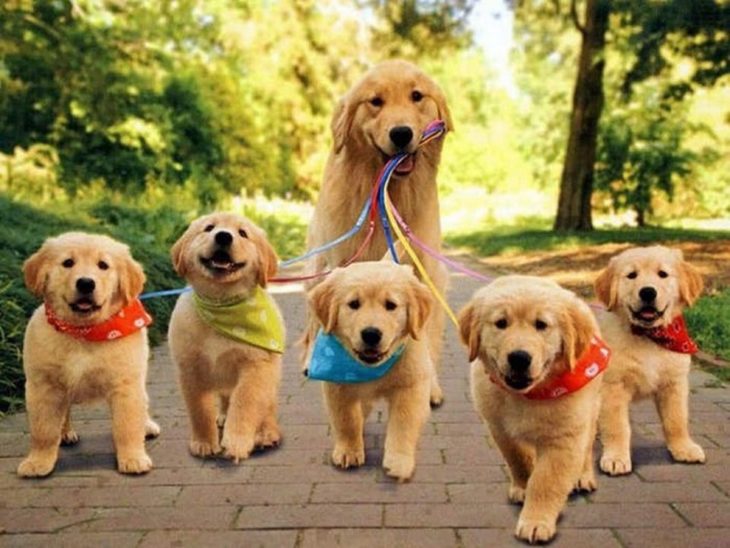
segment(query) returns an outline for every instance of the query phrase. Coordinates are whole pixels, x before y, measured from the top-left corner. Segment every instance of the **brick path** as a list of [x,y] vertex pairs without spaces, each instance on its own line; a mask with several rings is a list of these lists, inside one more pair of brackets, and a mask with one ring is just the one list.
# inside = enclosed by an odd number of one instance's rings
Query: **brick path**
[[[452,326],[448,327],[442,377],[447,403],[433,414],[421,440],[415,477],[410,484],[397,485],[384,476],[380,468],[384,431],[381,413],[375,412],[366,427],[367,465],[355,471],[337,471],[328,464],[331,441],[318,383],[305,381],[300,374],[295,349],[287,351],[279,412],[285,439],[282,448],[257,455],[240,465],[194,459],[187,453],[187,421],[166,346],[155,350],[149,376],[152,412],[163,428],[161,437],[147,444],[156,469],[141,478],[116,474],[107,409],[101,407],[75,409],[74,415],[81,442],[74,448],[63,448],[54,475],[42,480],[19,480],[14,471],[29,446],[25,415],[19,414],[0,421],[0,546],[292,546],[440,546],[519,546],[512,536],[519,508],[507,504],[505,468],[495,448],[488,447],[486,433],[468,399],[467,362]],[[672,465],[661,441],[660,426],[652,405],[648,402],[633,409],[635,474],[617,480],[601,476],[597,493],[572,498],[563,514],[555,546],[647,546],[716,547],[730,544],[730,388],[710,388],[711,376],[695,371],[691,403],[693,434],[706,450],[708,465]],[[298,291],[275,295],[287,318],[290,346],[302,330],[305,300]],[[449,301],[459,308],[478,285],[462,277],[453,277]]]

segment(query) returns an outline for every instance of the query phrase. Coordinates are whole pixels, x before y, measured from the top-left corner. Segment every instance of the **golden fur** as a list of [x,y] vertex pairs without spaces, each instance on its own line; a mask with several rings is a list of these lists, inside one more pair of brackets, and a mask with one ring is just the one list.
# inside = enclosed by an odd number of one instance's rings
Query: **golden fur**
[[[113,438],[116,449],[118,471],[125,473],[143,473],[151,470],[152,462],[144,448],[145,435],[159,435],[159,427],[148,417],[148,400],[145,385],[149,353],[145,329],[114,341],[96,342],[81,340],[57,331],[46,321],[45,304],[36,309],[29,322],[25,335],[23,358],[26,381],[26,403],[30,425],[31,445],[29,456],[18,466],[18,475],[26,477],[46,476],[52,472],[58,457],[59,443],[72,444],[79,440],[70,423],[70,404],[106,399],[111,406]],[[139,295],[146,280],[141,266],[132,259],[127,246],[105,236],[71,232],[47,240],[37,252],[26,260],[23,269],[27,288],[50,305],[60,319],[74,325],[93,325],[105,321]],[[79,312],[71,308],[80,298],[75,284],[80,277],[94,280],[95,287],[91,296],[97,308]]]
[[[505,276],[479,290],[459,314],[461,339],[468,348],[471,365],[471,388],[476,409],[485,421],[509,468],[511,480],[509,499],[514,503],[524,503],[515,532],[516,536],[529,542],[546,541],[554,536],[558,517],[571,490],[576,489],[592,491],[596,486],[592,455],[601,378],[594,379],[580,390],[555,399],[530,401],[524,395],[572,368],[576,360],[588,347],[593,336],[599,333],[597,324],[587,305],[570,292],[551,281],[529,276]],[[508,362],[510,352],[528,352],[533,359],[522,378]],[[509,387],[512,381],[518,388]]]
[[[407,344],[404,353],[385,376],[374,381],[354,384],[323,383],[323,391],[335,442],[331,460],[336,466],[344,468],[361,466],[365,459],[363,432],[364,423],[375,401],[382,398],[388,402],[389,413],[383,460],[383,466],[388,475],[404,482],[413,475],[417,445],[421,430],[429,414],[429,392],[432,367],[427,344],[420,336],[432,308],[432,298],[429,291],[415,276],[410,266],[381,261],[357,263],[334,271],[331,275],[309,292],[308,298],[313,312],[325,331],[333,333],[354,355],[363,351],[362,330],[369,327],[381,329],[382,338],[377,350],[382,353],[379,363],[387,359],[403,343]],[[351,307],[354,300],[359,304],[356,310]]]
[[[697,270],[684,260],[681,251],[660,246],[630,249],[612,258],[608,266],[595,281],[595,293],[609,310],[597,315],[605,339],[613,351],[611,363],[605,375],[602,391],[602,406],[599,421],[603,452],[600,462],[601,470],[611,475],[627,474],[631,472],[629,408],[631,401],[649,397],[654,398],[661,420],[668,448],[674,460],[684,462],[705,462],[705,456],[701,447],[690,438],[688,427],[688,376],[690,365],[690,355],[673,352],[660,346],[646,337],[632,334],[631,326],[656,327],[668,323],[699,297],[703,287],[702,277]],[[645,287],[652,287],[656,292],[656,309],[664,311],[663,315],[650,323],[644,322],[631,311],[639,311],[644,304],[638,292]]]
[[[172,358],[179,370],[179,379],[192,426],[190,450],[193,455],[204,457],[215,455],[223,448],[225,456],[237,462],[248,457],[255,447],[270,447],[278,445],[281,437],[277,419],[277,396],[281,373],[281,354],[232,340],[220,334],[199,318],[191,293],[186,293],[178,299],[169,325],[169,341]],[[268,279],[276,274],[278,259],[262,230],[243,217],[227,213],[215,213],[196,219],[171,249],[173,265],[200,296],[212,301],[223,301],[247,296],[257,285],[265,287]],[[212,257],[216,249],[215,237],[221,230],[232,235],[230,258],[241,267],[229,272],[214,273],[202,263],[201,258]],[[219,399],[221,416],[216,421],[216,395]],[[222,437],[219,441],[218,424],[223,426]]]
[[[375,178],[387,159],[398,151],[389,137],[390,130],[397,126],[407,126],[413,131],[413,139],[404,150],[414,152],[423,130],[435,119],[443,119],[449,129],[454,129],[444,95],[437,85],[414,65],[404,61],[387,61],[373,68],[340,101],[334,113],[331,124],[334,142],[325,170],[323,182],[308,234],[308,249],[319,246],[342,234],[352,227],[372,188]],[[438,139],[415,151],[414,169],[407,175],[395,175],[390,187],[390,194],[395,206],[420,239],[435,249],[440,249],[441,237],[436,178],[443,140]],[[309,267],[312,272],[340,266],[353,255],[362,242],[366,232],[364,228],[358,235],[313,259]],[[438,366],[442,341],[444,313],[435,309],[427,326],[432,362]],[[418,255],[438,288],[444,292],[448,279],[446,269],[431,257]],[[387,250],[382,230],[378,229],[371,244],[359,260],[364,261],[380,259]],[[442,394],[435,371],[430,399],[435,406],[442,402]],[[305,347],[311,343],[316,324],[311,317],[305,339]],[[381,107],[370,104],[374,97],[383,100]],[[415,102],[412,94],[415,90],[423,96]]]

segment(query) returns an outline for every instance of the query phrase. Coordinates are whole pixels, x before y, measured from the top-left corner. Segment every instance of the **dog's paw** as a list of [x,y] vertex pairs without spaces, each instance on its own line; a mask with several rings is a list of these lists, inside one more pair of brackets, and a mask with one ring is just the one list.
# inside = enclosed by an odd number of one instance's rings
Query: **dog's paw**
[[117,457],[117,468],[120,473],[127,474],[143,474],[149,472],[152,468],[152,460],[146,453],[142,453],[131,457]]
[[268,448],[278,447],[281,440],[281,434],[277,426],[266,426],[260,428],[256,433],[254,442],[256,447],[265,449]]
[[407,481],[412,477],[415,467],[415,457],[408,455],[393,453],[386,453],[383,460],[383,467],[385,470],[387,475],[401,482]]
[[254,438],[252,437],[230,436],[225,434],[221,443],[224,457],[232,460],[236,465],[242,460],[247,460],[254,449]]
[[601,471],[611,476],[616,476],[630,474],[632,470],[631,458],[624,458],[611,455],[605,455],[601,457],[599,464]]
[[592,470],[588,472],[585,472],[579,477],[574,486],[573,489],[576,492],[594,492],[597,488],[597,480],[594,472]]
[[336,445],[331,455],[332,463],[339,468],[347,469],[353,467],[358,467],[364,464],[365,460],[365,454],[364,449],[354,449],[340,445]]
[[204,458],[210,457],[215,455],[219,453],[221,449],[218,443],[211,443],[203,441],[197,440],[191,440],[189,444],[189,448],[190,452],[193,456]]
[[17,473],[19,476],[28,478],[33,477],[44,477],[50,474],[53,470],[56,462],[52,460],[47,460],[28,457],[21,462],[17,469]]
[[508,498],[511,503],[516,504],[520,504],[524,503],[525,497],[525,488],[512,484],[509,488],[508,494]]
[[703,463],[707,460],[705,454],[701,446],[691,440],[686,440],[681,443],[677,443],[670,446],[668,448],[674,460],[678,462],[693,463]]
[[72,446],[78,443],[80,439],[78,435],[74,429],[70,429],[64,432],[63,432],[61,436],[61,440],[60,444],[63,446]]
[[160,426],[154,421],[148,417],[145,424],[145,438],[148,439],[152,438],[156,438],[161,432]]
[[543,520],[533,520],[519,517],[515,532],[515,536],[532,544],[542,542],[546,542],[552,539],[556,532],[556,523]]

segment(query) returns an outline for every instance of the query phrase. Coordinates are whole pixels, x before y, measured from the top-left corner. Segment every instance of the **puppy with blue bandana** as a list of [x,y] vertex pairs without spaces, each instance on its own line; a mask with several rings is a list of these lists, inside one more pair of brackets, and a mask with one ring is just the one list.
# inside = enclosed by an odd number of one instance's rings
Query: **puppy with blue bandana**
[[429,397],[433,368],[426,340],[421,338],[422,331],[432,309],[432,297],[426,286],[418,280],[410,266],[381,261],[356,263],[344,268],[338,268],[308,293],[309,303],[321,326],[314,343],[308,370],[310,379],[323,380],[323,392],[335,440],[332,458],[333,465],[343,468],[358,467],[365,462],[363,431],[368,414],[377,400],[383,399],[388,403],[389,412],[383,459],[383,466],[389,476],[401,481],[410,479],[415,469],[415,455],[421,430],[430,412]]

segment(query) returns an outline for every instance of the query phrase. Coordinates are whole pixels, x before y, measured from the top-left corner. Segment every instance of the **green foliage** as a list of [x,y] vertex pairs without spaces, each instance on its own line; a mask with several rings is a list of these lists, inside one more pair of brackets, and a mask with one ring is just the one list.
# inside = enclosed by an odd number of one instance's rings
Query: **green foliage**
[[704,296],[697,301],[694,306],[688,309],[685,314],[689,330],[702,350],[730,362],[730,288],[726,288],[715,295]]
[[671,200],[674,194],[675,186],[679,181],[687,181],[698,156],[682,145],[686,135],[691,128],[684,116],[684,109],[679,105],[670,105],[662,102],[657,90],[644,90],[644,95],[639,98],[635,95],[634,100],[627,106],[620,105],[610,111],[602,118],[595,177],[595,189],[609,194],[612,210],[618,212],[629,209],[635,211],[638,226],[645,226],[647,214],[653,214],[653,199],[658,191],[663,193]]

